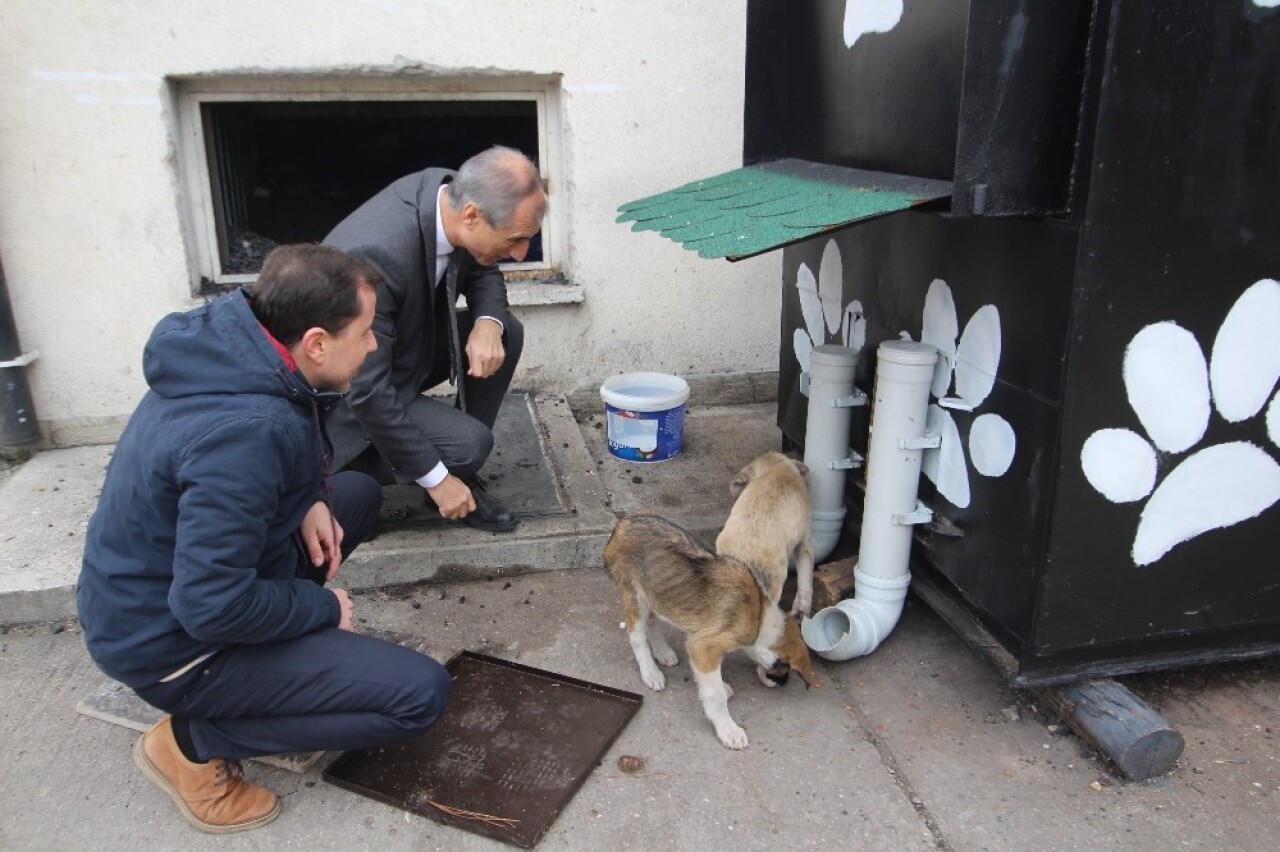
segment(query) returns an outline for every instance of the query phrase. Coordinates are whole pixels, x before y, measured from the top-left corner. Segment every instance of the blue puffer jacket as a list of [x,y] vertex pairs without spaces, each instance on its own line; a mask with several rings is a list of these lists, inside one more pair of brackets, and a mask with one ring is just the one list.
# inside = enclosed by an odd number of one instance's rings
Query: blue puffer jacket
[[340,395],[314,391],[300,373],[290,371],[257,321],[243,292],[234,292],[194,311],[169,315],[157,325],[144,351],[144,373],[150,389],[130,419],[109,465],[97,509],[89,524],[78,592],[79,615],[90,655],[104,672],[129,686],[151,685],[201,655],[231,644],[279,641],[340,623],[340,607],[332,592],[298,576],[299,552],[293,536],[307,512],[322,495],[324,439],[320,411]]

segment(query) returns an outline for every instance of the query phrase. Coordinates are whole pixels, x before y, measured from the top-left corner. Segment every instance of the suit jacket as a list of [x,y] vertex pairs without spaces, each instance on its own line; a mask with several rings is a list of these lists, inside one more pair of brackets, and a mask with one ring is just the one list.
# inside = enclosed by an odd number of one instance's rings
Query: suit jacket
[[[341,469],[372,443],[392,467],[399,482],[408,483],[429,472],[442,458],[406,413],[406,405],[423,391],[438,358],[448,358],[448,318],[436,297],[436,206],[439,187],[453,179],[455,172],[432,168],[401,178],[371,198],[341,222],[324,238],[324,243],[346,251],[374,267],[385,279],[378,289],[373,329],[379,348],[369,354],[343,403],[333,406],[326,425],[334,447],[334,470]],[[486,315],[510,323],[505,282],[497,266],[480,266],[465,249],[456,248],[454,254],[458,267],[458,292],[464,296],[473,316]]]

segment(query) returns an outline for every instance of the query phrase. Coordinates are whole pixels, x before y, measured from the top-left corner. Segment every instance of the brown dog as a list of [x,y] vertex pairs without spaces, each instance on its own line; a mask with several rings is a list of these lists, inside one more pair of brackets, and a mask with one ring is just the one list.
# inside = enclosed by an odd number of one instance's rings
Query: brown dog
[[806,476],[808,470],[803,463],[777,452],[767,452],[754,459],[735,476],[730,485],[730,493],[737,498],[716,543],[717,553],[742,561],[755,572],[762,588],[774,603],[779,601],[791,561],[796,565],[797,588],[790,611],[792,615],[806,615],[812,603],[813,553],[811,538],[811,506]]
[[667,666],[676,666],[678,659],[659,631],[648,630],[651,613],[685,631],[687,650],[703,708],[724,746],[739,750],[749,745],[746,733],[729,715],[727,703],[733,692],[721,678],[721,661],[728,652],[741,648],[757,663],[757,675],[765,686],[775,686],[767,670],[781,663],[796,670],[807,685],[820,686],[797,624],[767,598],[747,567],[738,561],[713,554],[682,528],[655,515],[641,514],[619,520],[604,550],[604,564],[620,590],[628,635],[644,684],[657,692],[665,688],[665,677],[654,662]]

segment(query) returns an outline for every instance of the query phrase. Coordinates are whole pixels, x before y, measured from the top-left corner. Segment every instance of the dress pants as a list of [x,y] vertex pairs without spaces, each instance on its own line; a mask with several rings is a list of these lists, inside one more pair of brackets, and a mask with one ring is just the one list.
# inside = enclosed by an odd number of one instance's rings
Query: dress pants
[[[462,479],[470,478],[481,469],[493,449],[492,428],[510,385],[523,348],[523,326],[512,316],[504,328],[503,339],[506,356],[502,365],[495,374],[485,379],[467,378],[465,350],[458,380],[465,383],[466,412],[459,410],[453,402],[419,395],[407,405],[407,414],[437,450],[450,473]],[[366,473],[385,485],[396,485],[396,475],[373,445],[347,464],[347,469]],[[450,367],[447,329],[437,329],[432,372],[418,390],[422,393],[448,380]],[[460,309],[457,313],[460,339],[465,343],[474,322],[469,311]]]
[[[394,743],[424,732],[443,714],[451,691],[451,678],[442,665],[432,658],[383,640],[329,627],[291,640],[230,646],[175,680],[137,689],[137,694],[153,706],[187,719],[199,759],[242,759],[266,754],[367,748]],[[331,508],[344,530],[343,557],[374,531],[381,503],[381,486],[363,474],[345,471],[332,477]],[[320,581],[309,561],[300,550],[298,575]]]

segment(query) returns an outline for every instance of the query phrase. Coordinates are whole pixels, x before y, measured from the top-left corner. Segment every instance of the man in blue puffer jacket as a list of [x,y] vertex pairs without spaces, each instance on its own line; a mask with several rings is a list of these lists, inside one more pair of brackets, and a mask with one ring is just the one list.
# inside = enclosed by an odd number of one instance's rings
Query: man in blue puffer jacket
[[219,833],[254,828],[272,821],[281,809],[276,795],[241,778],[239,760],[261,754],[374,747],[420,734],[444,713],[451,678],[437,660],[351,631],[352,603],[344,590],[324,588],[346,556],[374,531],[382,499],[379,483],[363,473],[328,474],[329,444],[322,427],[324,411],[346,391],[367,354],[377,346],[371,330],[379,274],[353,257],[323,245],[278,247],[267,257],[254,292],[237,291],[191,312],[169,315],[158,324],[144,351],[144,373],[150,388],[118,441],[88,533],[78,589],[79,614],[90,655],[102,670],[169,714],[138,741],[133,754],[140,769],[172,798],[189,822],[202,830]]

